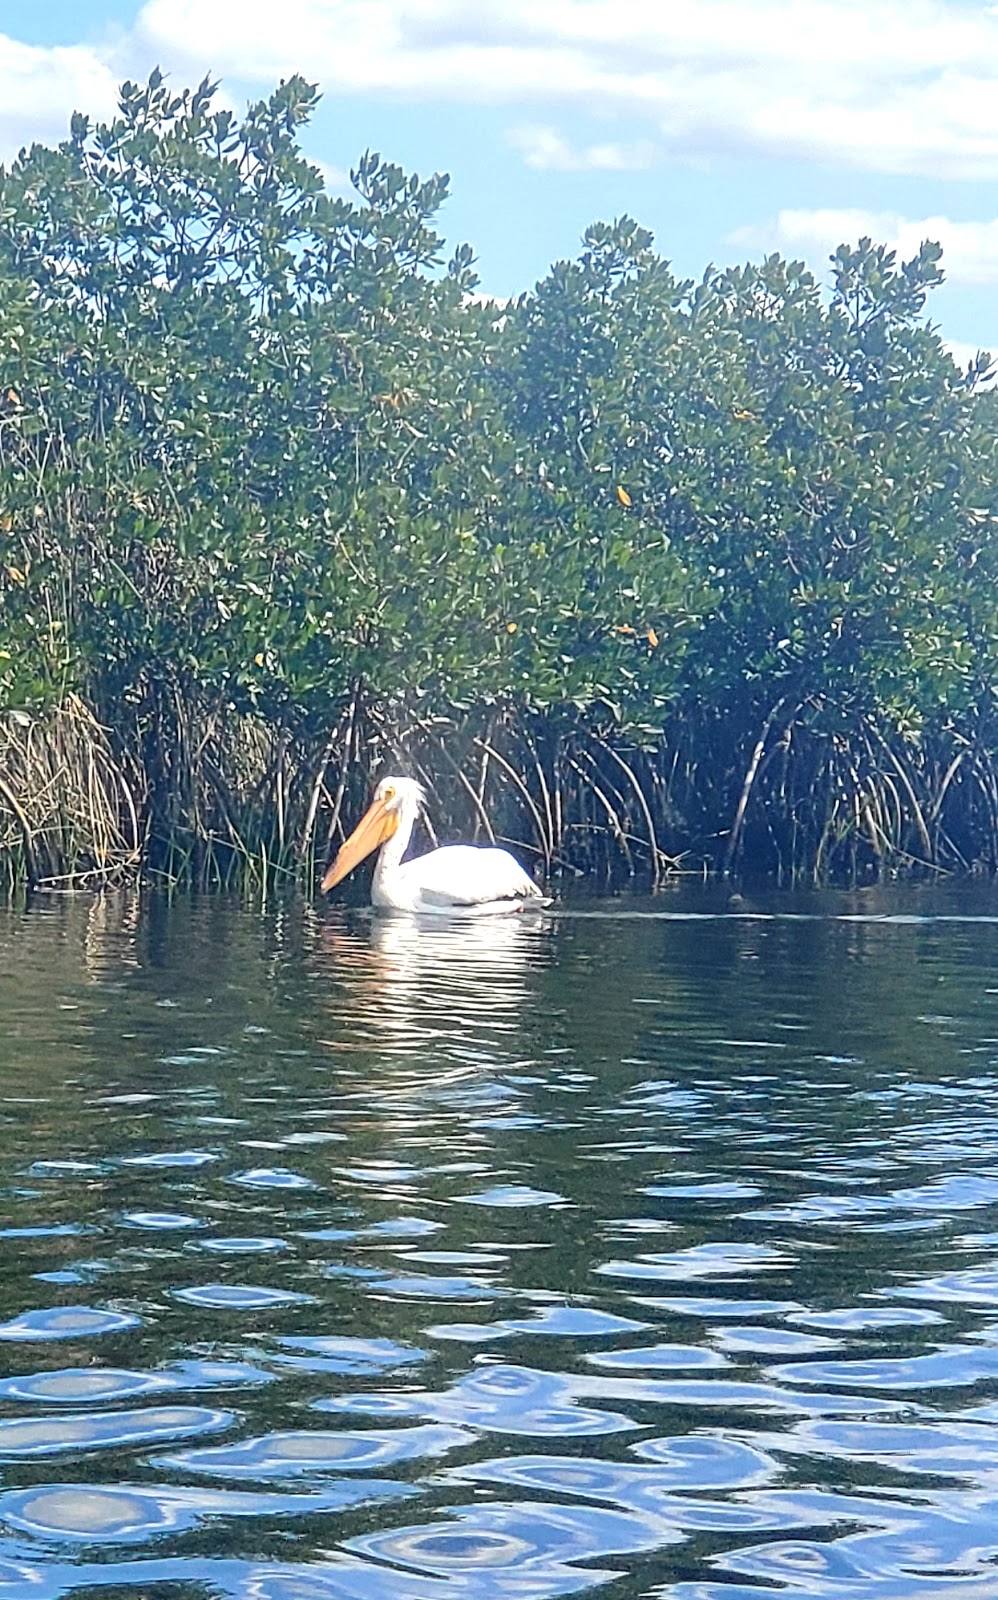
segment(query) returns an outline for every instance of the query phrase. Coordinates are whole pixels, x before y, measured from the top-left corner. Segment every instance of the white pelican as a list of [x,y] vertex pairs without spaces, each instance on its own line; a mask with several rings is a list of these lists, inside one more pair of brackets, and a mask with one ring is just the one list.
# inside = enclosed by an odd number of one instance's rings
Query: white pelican
[[378,782],[371,805],[326,870],[320,890],[327,893],[375,849],[380,848],[372,885],[372,904],[379,909],[438,914],[489,915],[519,911],[532,902],[537,907],[550,903],[510,853],[500,848],[457,845],[442,847],[406,863],[402,861],[425,796],[420,785],[411,778],[388,776]]

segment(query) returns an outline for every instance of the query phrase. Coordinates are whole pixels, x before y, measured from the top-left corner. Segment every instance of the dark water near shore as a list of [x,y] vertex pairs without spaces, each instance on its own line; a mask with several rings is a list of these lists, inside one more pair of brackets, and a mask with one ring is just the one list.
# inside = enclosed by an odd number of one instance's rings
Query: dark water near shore
[[998,889],[963,889],[762,900],[730,911],[721,891],[686,891],[651,902],[577,903],[558,916],[433,927],[293,906],[261,914],[225,901],[74,900],[0,912],[0,1600],[107,1594],[158,1600],[526,1600],[588,1592],[663,1600],[998,1598]]

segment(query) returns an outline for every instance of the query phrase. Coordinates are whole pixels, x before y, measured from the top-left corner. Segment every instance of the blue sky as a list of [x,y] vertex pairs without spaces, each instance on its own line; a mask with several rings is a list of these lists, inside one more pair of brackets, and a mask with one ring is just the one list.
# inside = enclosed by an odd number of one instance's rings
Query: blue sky
[[325,95],[304,144],[336,188],[363,149],[375,148],[413,171],[448,170],[453,188],[441,222],[450,244],[467,239],[476,249],[483,289],[501,297],[531,286],[556,258],[574,254],[586,223],[627,212],[654,231],[658,246],[683,276],[772,251],[806,259],[824,280],[834,244],[868,233],[910,255],[924,236],[941,240],[949,282],[931,300],[932,316],[961,359],[979,347],[998,349],[998,7],[975,0],[86,0],[84,0],[0,0],[0,161],[34,138],[55,142],[64,133],[71,109],[110,115],[117,83],[161,66],[180,87],[211,71],[238,108],[295,70],[318,82]]

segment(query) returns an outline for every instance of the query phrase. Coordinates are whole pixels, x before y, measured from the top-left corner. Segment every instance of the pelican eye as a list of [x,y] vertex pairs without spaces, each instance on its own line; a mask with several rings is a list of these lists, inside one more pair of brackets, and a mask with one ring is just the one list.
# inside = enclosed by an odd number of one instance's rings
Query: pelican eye
[[390,801],[394,799],[397,791],[393,785],[387,785],[382,789],[381,798],[385,801]]

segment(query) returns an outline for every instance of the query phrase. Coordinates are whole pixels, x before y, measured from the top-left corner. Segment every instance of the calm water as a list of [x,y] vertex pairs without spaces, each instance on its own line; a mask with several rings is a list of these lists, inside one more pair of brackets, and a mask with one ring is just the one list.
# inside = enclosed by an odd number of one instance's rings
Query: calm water
[[299,907],[261,915],[232,904],[80,899],[0,915],[0,1597],[122,1594],[147,1600],[531,1600],[590,1591],[660,1600],[941,1600],[998,1597],[998,890],[765,902],[728,911],[719,891],[607,906],[583,902],[554,917],[435,928]]

